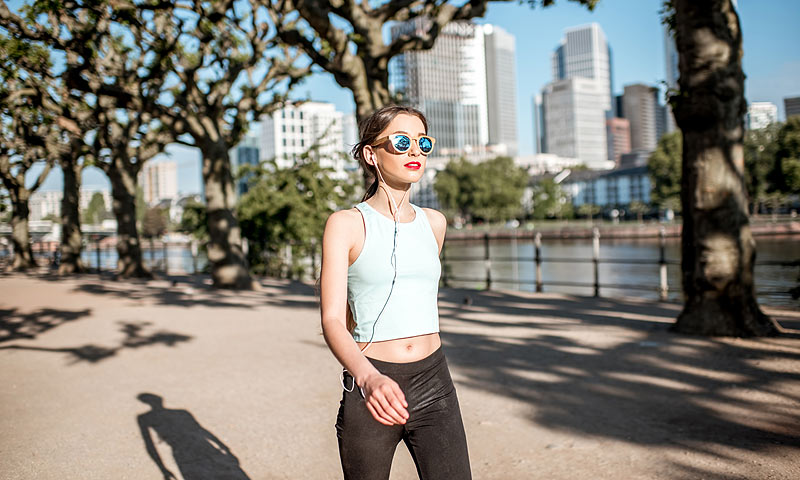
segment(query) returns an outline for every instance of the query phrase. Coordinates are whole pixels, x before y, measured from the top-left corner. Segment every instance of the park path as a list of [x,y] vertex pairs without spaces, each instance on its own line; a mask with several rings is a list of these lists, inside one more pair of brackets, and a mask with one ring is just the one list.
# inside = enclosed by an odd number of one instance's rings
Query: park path
[[[206,280],[183,278],[122,282],[94,275],[62,279],[42,274],[28,275],[0,274],[0,479],[340,479],[334,424],[340,394],[339,368],[320,337],[316,296],[309,285],[265,279],[260,292],[229,292],[210,289]],[[511,292],[483,292],[445,288],[440,295],[443,341],[461,402],[475,479],[800,479],[800,312],[770,310],[790,331],[785,337],[755,340],[685,337],[665,331],[680,308],[673,304]],[[393,469],[392,480],[416,479],[410,458],[401,445]]]

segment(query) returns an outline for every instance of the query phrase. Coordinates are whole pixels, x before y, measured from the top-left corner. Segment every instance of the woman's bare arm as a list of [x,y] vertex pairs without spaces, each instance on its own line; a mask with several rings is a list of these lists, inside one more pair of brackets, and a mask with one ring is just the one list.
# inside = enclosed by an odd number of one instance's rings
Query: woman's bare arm
[[397,384],[387,376],[381,374],[364,356],[346,326],[347,288],[347,274],[350,249],[355,245],[359,232],[363,231],[360,214],[352,211],[340,211],[331,215],[326,224],[322,242],[321,291],[321,324],[324,337],[332,353],[354,378],[357,385],[363,389],[368,408],[376,420],[386,425],[403,424],[408,417],[407,406],[403,393]]

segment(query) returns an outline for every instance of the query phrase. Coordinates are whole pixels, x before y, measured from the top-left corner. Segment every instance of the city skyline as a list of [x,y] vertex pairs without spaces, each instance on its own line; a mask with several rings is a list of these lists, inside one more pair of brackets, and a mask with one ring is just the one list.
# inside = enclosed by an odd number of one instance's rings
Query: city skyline
[[[476,23],[498,25],[516,38],[517,126],[520,156],[534,152],[533,137],[532,98],[551,78],[551,52],[557,47],[565,29],[595,22],[602,27],[613,50],[613,92],[619,94],[625,84],[642,83],[657,85],[666,78],[663,29],[660,19],[661,0],[605,0],[600,2],[594,12],[569,2],[559,2],[553,7],[532,9],[524,5],[490,3],[485,18],[476,19]],[[747,76],[745,94],[749,102],[768,101],[777,104],[779,120],[785,120],[783,97],[800,96],[800,52],[793,47],[800,43],[800,31],[794,28],[794,19],[800,18],[800,2],[785,0],[770,1],[770,8],[752,0],[743,0],[738,3],[744,45],[743,68]],[[301,98],[314,91],[313,100],[334,103],[337,110],[347,113],[354,110],[352,94],[336,85],[330,74],[320,73],[309,79],[295,90],[294,97]],[[200,158],[197,150],[171,145],[168,150],[178,165],[179,189],[180,193],[196,193],[201,191]],[[83,181],[88,189],[109,184],[100,171],[87,171]],[[58,188],[60,172],[56,168],[42,187],[45,191]],[[160,161],[167,156],[162,155],[152,161]]]

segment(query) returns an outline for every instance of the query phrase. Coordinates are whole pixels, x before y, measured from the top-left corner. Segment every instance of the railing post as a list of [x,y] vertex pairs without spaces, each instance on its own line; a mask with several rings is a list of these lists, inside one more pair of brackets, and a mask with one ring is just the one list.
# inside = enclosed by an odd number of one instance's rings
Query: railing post
[[190,247],[192,259],[192,262],[193,274],[197,275],[197,264],[198,248],[197,243],[195,240],[191,240],[190,243]]
[[101,263],[100,236],[96,236],[96,256],[97,272],[100,273],[101,271]]
[[594,297],[600,297],[599,269],[599,242],[600,236],[598,227],[593,227],[593,258],[592,258],[594,269]]
[[166,277],[169,273],[168,272],[168,246],[166,240],[162,240],[162,248],[164,264],[164,274]]
[[660,253],[659,263],[660,277],[659,297],[661,301],[666,301],[668,297],[667,267],[665,255],[665,241],[666,235],[665,228],[662,226],[659,233]]
[[491,290],[491,268],[489,236],[488,232],[484,234],[484,258],[486,274],[486,290]]
[[543,284],[541,270],[541,233],[537,232],[535,236],[535,259],[536,291],[540,293],[543,292]]

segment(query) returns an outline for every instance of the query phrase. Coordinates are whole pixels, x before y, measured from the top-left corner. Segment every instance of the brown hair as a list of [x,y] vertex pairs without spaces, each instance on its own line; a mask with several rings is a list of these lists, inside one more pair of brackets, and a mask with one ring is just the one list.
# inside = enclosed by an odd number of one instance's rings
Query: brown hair
[[410,106],[388,105],[375,111],[370,115],[359,122],[359,134],[360,140],[353,148],[351,153],[361,166],[365,180],[369,185],[362,200],[364,201],[371,197],[376,193],[379,186],[378,179],[373,166],[367,163],[363,155],[363,150],[365,146],[371,146],[381,133],[391,122],[397,115],[402,114],[412,115],[417,117],[422,121],[426,135],[428,130],[427,120],[422,112]]

